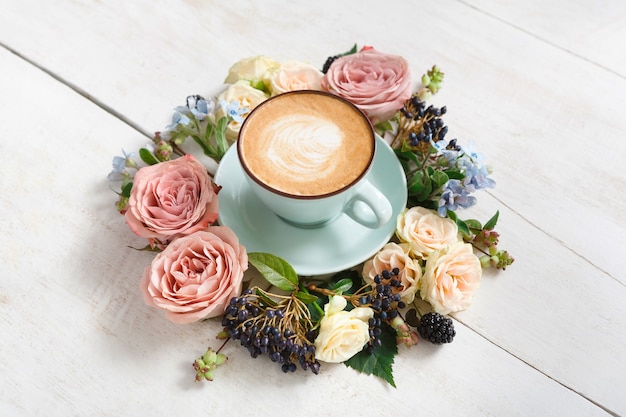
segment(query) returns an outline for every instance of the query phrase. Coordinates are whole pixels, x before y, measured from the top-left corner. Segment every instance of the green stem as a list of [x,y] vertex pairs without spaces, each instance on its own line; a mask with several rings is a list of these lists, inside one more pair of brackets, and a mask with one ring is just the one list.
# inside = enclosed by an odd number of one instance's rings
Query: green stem
[[313,303],[314,307],[318,313],[322,316],[326,313],[324,311],[321,307],[317,302],[315,302]]
[[181,156],[184,156],[186,153],[183,149],[173,141],[168,142],[174,151],[176,153]]
[[231,339],[231,337],[228,337],[222,344],[218,349],[216,352],[218,355],[220,352]]

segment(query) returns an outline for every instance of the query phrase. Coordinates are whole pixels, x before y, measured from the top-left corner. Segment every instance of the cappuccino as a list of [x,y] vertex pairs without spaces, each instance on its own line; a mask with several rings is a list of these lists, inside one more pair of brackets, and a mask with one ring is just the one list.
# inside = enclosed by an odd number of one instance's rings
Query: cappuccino
[[374,156],[375,140],[373,129],[368,119],[356,107],[344,100],[328,93],[307,90],[287,93],[276,96],[260,104],[248,115],[241,128],[237,145],[240,161],[250,177],[261,185],[279,193],[301,197],[318,197],[333,194],[349,187],[362,178],[368,170]]

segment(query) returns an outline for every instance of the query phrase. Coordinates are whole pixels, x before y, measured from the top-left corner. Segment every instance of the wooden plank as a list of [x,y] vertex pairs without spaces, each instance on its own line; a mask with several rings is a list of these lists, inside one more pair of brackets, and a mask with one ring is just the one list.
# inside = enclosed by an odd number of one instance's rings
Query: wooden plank
[[[358,2],[346,2],[339,11],[333,1],[311,5],[273,2],[260,6],[212,2],[180,4],[172,1],[123,3],[71,2],[36,4],[29,0],[5,6],[0,31],[2,41],[119,112],[148,133],[166,126],[172,109],[190,93],[216,94],[230,65],[242,57],[264,53],[278,60],[298,59],[321,64],[329,54],[345,50],[355,42],[375,44],[381,50],[406,55],[417,75],[435,62],[449,75],[437,102],[448,104],[451,133],[464,141],[475,140],[496,167],[497,198],[624,284],[626,260],[610,248],[626,247],[626,224],[621,217],[626,186],[618,156],[626,146],[620,138],[626,124],[621,112],[626,92],[623,79],[462,3],[398,3],[391,7],[364,7]],[[298,22],[316,22],[314,33]],[[614,152],[586,151],[591,148]]]
[[153,255],[130,250],[125,246],[133,240],[123,221],[112,206],[113,197],[104,178],[109,168],[109,156],[133,141],[144,143],[141,135],[65,87],[1,48],[0,60],[5,76],[0,79],[4,99],[0,104],[0,111],[12,121],[0,125],[0,137],[16,139],[0,141],[0,149],[5,157],[0,184],[5,192],[0,198],[2,241],[0,245],[0,333],[1,380],[0,411],[4,415],[203,415],[248,414],[252,408],[257,416],[292,415],[295,409],[306,415],[366,414],[374,410],[395,415],[424,414],[471,415],[566,415],[605,416],[609,414],[574,392],[532,368],[463,325],[457,324],[458,336],[453,345],[438,348],[424,343],[397,357],[395,390],[370,377],[358,376],[342,365],[325,367],[322,375],[285,375],[267,360],[249,358],[246,351],[233,345],[225,348],[231,360],[218,371],[218,380],[206,385],[194,383],[191,361],[209,345],[217,346],[212,337],[220,327],[215,321],[184,326],[168,323],[160,312],[143,305],[137,286],[140,274]]
[[534,0],[522,2],[512,1],[468,0],[464,2],[487,14],[503,21],[542,40],[588,60],[623,77],[626,77],[626,53],[623,46],[626,38],[626,3],[618,1],[604,1],[584,0],[575,2]]
[[564,385],[619,415],[626,414],[626,404],[622,399],[622,388],[626,383],[626,338],[626,306],[623,302],[626,292],[624,285],[553,239],[507,208],[502,208],[501,202],[487,196],[481,200],[481,205],[470,210],[468,216],[476,218],[487,218],[499,208],[503,221],[497,228],[502,234],[502,245],[515,254],[516,262],[504,272],[486,271],[476,298],[469,310],[453,315],[487,339]]
[[[507,205],[514,211],[504,211],[501,224],[507,246],[517,256],[517,263],[497,281],[486,279],[476,304],[458,319],[565,385],[624,415],[612,383],[623,382],[611,369],[622,371],[624,333],[623,310],[615,300],[623,299],[624,267],[624,225],[620,209],[624,199],[624,179],[618,155],[625,150],[621,135],[625,126],[621,115],[624,81],[494,19],[455,3],[416,7],[412,3],[373,9],[354,3],[338,11],[328,3],[307,6],[289,3],[276,13],[278,2],[247,8],[213,2],[200,4],[158,3],[108,4],[65,2],[38,4],[23,1],[3,7],[0,40],[119,111],[148,132],[166,125],[170,110],[191,92],[213,92],[231,63],[244,56],[263,52],[278,59],[295,58],[318,62],[358,41],[374,43],[381,49],[406,55],[416,72],[438,62],[448,75],[438,102],[448,104],[451,132],[462,140],[475,139],[495,167],[498,188],[491,193],[501,204],[487,197],[480,201],[491,209],[478,212],[487,217],[493,209]],[[108,158],[122,147],[132,146],[126,134],[116,134],[106,151],[91,156],[108,167]],[[124,300],[115,300],[111,306],[98,306],[105,318],[127,307]],[[565,322],[540,320],[555,311]],[[110,251],[126,242],[122,238],[108,243]],[[123,261],[126,267],[142,262],[132,257]],[[311,28],[302,21],[313,21],[318,31],[311,36]],[[118,255],[109,255],[102,263],[116,263]],[[28,248],[24,244],[11,252],[15,256]],[[523,320],[523,332],[511,327]],[[562,352],[559,340],[571,342]],[[524,219],[545,232],[538,234]],[[160,342],[170,338],[162,329]],[[591,377],[584,376],[595,362]],[[94,235],[102,228],[90,226]],[[607,369],[611,378],[601,378]],[[18,185],[7,184],[11,191]]]

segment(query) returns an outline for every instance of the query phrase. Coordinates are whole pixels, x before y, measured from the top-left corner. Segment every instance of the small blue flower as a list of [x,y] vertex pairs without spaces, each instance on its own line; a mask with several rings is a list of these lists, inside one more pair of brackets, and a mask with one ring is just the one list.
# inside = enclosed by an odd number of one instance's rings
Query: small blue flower
[[221,100],[220,105],[227,116],[231,118],[238,123],[242,123],[244,114],[248,113],[249,109],[246,107],[241,107],[239,101],[232,101],[228,104],[225,100]]
[[174,113],[170,124],[166,126],[166,130],[174,130],[179,125],[186,125],[190,124],[190,118],[184,113],[189,111],[188,107],[181,106],[176,108]]
[[462,147],[462,151],[467,155],[478,165],[484,165],[484,161],[485,159],[483,154],[478,152],[475,147],[475,143],[471,140],[468,144]]
[[455,150],[447,149],[448,142],[444,140],[440,140],[436,142],[431,140],[432,145],[448,162],[450,165],[456,159],[457,159],[459,155],[459,151]]
[[197,95],[187,97],[187,107],[196,118],[199,122],[205,119],[214,109],[215,105],[212,100],[209,101],[198,95]]
[[470,193],[480,189],[487,188],[491,188],[495,187],[495,181],[488,177],[489,173],[486,166],[483,162],[484,159],[482,155],[475,150],[472,142],[468,146],[463,148],[461,157],[457,161],[457,166],[465,173],[464,185]]
[[460,180],[454,179],[450,179],[445,185],[440,199],[438,205],[438,213],[441,217],[445,217],[448,210],[453,211],[457,210],[459,208],[467,208],[476,204],[477,200],[475,197],[469,195],[468,189],[464,188]]
[[114,156],[112,164],[113,169],[112,173],[113,172],[121,173],[126,167],[126,160],[124,157],[116,156]]
[[121,181],[125,177],[129,175],[126,169],[128,167],[136,167],[136,161],[134,160],[135,152],[126,153],[122,148],[123,157],[119,156],[114,156],[112,163],[112,171],[108,174],[107,179],[110,181]]

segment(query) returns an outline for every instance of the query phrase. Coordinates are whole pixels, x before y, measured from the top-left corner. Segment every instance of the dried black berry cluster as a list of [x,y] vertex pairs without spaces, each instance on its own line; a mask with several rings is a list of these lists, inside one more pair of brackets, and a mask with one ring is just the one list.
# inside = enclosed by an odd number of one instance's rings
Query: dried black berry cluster
[[405,104],[400,111],[401,116],[400,125],[407,131],[407,139],[411,146],[417,147],[422,143],[430,145],[431,141],[436,142],[443,140],[449,130],[441,117],[446,114],[447,110],[445,106],[438,108],[432,105],[426,106],[425,102],[419,99],[418,95],[413,95]]
[[361,306],[369,306],[374,312],[374,317],[369,320],[369,330],[370,340],[365,349],[370,353],[377,347],[382,346],[382,341],[381,336],[384,331],[394,331],[389,325],[391,320],[398,316],[398,309],[404,308],[405,304],[401,299],[400,293],[403,289],[403,285],[398,277],[399,271],[398,267],[391,270],[385,270],[374,277],[373,290],[366,294],[359,297],[358,304]]
[[323,74],[326,74],[328,71],[333,62],[341,56],[342,55],[336,55],[328,57],[323,66],[322,71]]
[[295,372],[298,363],[303,370],[309,369],[315,374],[319,374],[320,364],[315,357],[314,335],[303,333],[308,331],[302,326],[301,317],[290,308],[291,304],[279,305],[272,307],[264,305],[251,290],[247,290],[241,297],[233,297],[230,301],[222,321],[225,330],[232,339],[239,340],[242,346],[247,348],[251,356],[255,358],[264,353],[268,355],[271,360],[281,365],[282,372]]

